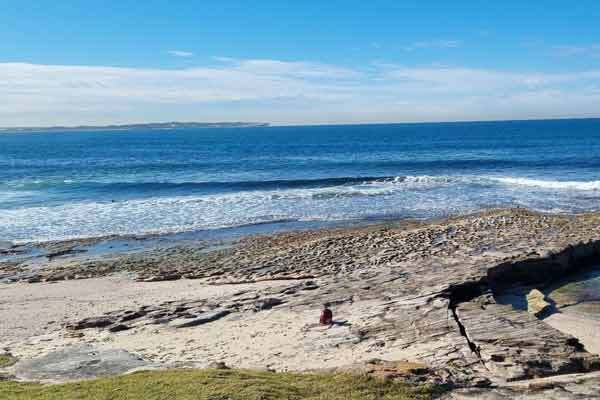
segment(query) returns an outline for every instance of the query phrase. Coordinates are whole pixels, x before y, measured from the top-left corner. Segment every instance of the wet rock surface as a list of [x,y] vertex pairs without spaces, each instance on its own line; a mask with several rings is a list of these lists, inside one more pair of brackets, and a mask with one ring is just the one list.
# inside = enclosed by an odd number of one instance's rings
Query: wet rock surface
[[[197,279],[212,285],[231,285],[250,282],[288,282],[282,286],[243,291],[209,299],[185,299],[122,309],[70,323],[70,331],[98,330],[113,335],[129,334],[130,329],[145,326],[162,326],[176,330],[199,329],[209,324],[277,310],[287,310],[291,313],[320,309],[323,303],[347,310],[339,323],[349,327],[347,333],[327,342],[330,346],[362,346],[397,358],[373,363],[367,369],[373,374],[395,379],[439,384],[455,389],[447,398],[512,398],[506,396],[539,396],[528,387],[511,385],[545,378],[578,375],[592,388],[598,385],[599,356],[588,352],[578,339],[554,329],[536,317],[547,311],[543,297],[532,295],[532,313],[500,300],[503,294],[515,286],[543,288],[554,280],[600,260],[600,215],[566,216],[542,215],[522,210],[502,210],[425,224],[410,222],[352,229],[336,229],[245,238],[232,248],[206,252],[187,247],[65,267],[75,278],[120,271],[134,272],[137,279],[151,285],[153,281],[178,278]],[[564,385],[563,398],[583,398],[569,383]],[[38,271],[41,280],[47,280],[60,271]],[[418,366],[406,372],[411,362]]]
[[[486,262],[492,263],[527,256],[534,258],[559,252],[571,245],[598,238],[600,217],[596,215],[568,216],[542,215],[518,209],[499,211],[449,219],[438,223],[402,222],[364,227],[286,233],[269,236],[252,236],[241,239],[235,246],[209,251],[204,243],[199,246],[182,246],[94,259],[65,259],[57,263],[48,263],[43,269],[26,262],[0,264],[0,273],[8,280],[33,279],[37,281],[68,279],[82,279],[107,275],[117,272],[130,272],[139,280],[155,281],[177,279],[206,279],[216,284],[251,282],[282,279],[306,279],[336,275],[344,276],[365,270],[370,271],[379,266],[414,264],[422,262],[429,266],[434,260],[445,266],[466,259],[483,267]],[[47,246],[50,253],[72,250],[78,242],[65,244],[53,243]],[[19,270],[22,274],[9,274]]]

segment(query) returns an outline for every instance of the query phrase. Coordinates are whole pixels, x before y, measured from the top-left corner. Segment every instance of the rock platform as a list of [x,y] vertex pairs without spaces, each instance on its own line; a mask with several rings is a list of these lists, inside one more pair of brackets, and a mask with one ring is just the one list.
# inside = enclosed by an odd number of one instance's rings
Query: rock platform
[[[571,216],[547,215],[519,209],[493,211],[425,223],[412,221],[358,228],[286,233],[270,236],[249,237],[230,248],[208,252],[187,247],[140,255],[129,255],[117,259],[65,265],[61,271],[39,270],[32,275],[20,273],[32,282],[50,280],[58,274],[74,279],[126,271],[151,286],[156,281],[176,279],[197,279],[208,285],[231,285],[260,282],[280,282],[277,286],[245,291],[207,299],[189,298],[116,310],[67,324],[67,331],[98,330],[116,335],[145,327],[162,326],[177,330],[198,329],[221,320],[240,319],[274,309],[292,313],[319,309],[326,301],[335,309],[344,310],[343,319],[337,322],[349,326],[348,333],[332,346],[357,346],[376,348],[386,361],[373,361],[367,372],[375,375],[394,376],[414,382],[438,384],[449,389],[445,398],[535,398],[564,389],[559,398],[595,398],[589,392],[599,384],[600,356],[587,352],[580,340],[544,324],[539,313],[531,313],[500,301],[502,294],[513,287],[542,288],[558,279],[600,262],[600,214]],[[560,385],[560,377],[578,377]],[[406,362],[416,366],[406,373]],[[577,389],[576,381],[585,382]]]

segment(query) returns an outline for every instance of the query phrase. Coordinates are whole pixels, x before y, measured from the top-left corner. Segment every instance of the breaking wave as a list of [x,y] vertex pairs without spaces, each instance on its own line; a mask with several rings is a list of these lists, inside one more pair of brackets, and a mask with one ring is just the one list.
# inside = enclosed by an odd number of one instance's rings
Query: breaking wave
[[[585,182],[540,180],[516,177],[403,175],[394,176],[344,177],[313,179],[224,182],[146,183],[112,183],[106,188],[105,195],[99,195],[92,199],[54,204],[47,202],[43,205],[28,205],[18,198],[11,199],[17,206],[0,211],[0,224],[6,231],[2,239],[18,241],[37,241],[116,234],[166,233],[197,230],[227,228],[295,221],[332,221],[397,217],[427,218],[472,211],[488,207],[505,207],[518,205],[548,212],[573,212],[596,209],[598,204],[594,191],[600,190],[600,181]],[[11,202],[10,196],[0,197],[6,205]],[[69,186],[76,189],[81,183],[74,180]],[[91,189],[87,185],[83,191],[89,194]],[[120,186],[123,196],[116,196]],[[514,189],[507,194],[506,185]]]
[[492,178],[492,179],[504,184],[518,186],[525,186],[545,189],[564,190],[570,190],[593,191],[600,190],[600,181],[597,180],[593,181],[569,181],[547,180],[532,179],[526,178],[502,177]]

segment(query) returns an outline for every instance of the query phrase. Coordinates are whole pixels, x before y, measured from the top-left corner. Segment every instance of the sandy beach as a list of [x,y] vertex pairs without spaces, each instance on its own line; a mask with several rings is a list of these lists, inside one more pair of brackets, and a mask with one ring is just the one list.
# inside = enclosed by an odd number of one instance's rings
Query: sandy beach
[[[11,299],[3,308],[0,315],[8,328],[3,331],[3,347],[14,348],[13,355],[22,358],[31,358],[75,344],[88,343],[107,348],[120,348],[138,354],[163,366],[185,366],[204,367],[218,361],[241,368],[288,370],[301,370],[337,367],[384,355],[381,349],[369,349],[363,345],[353,346],[350,326],[322,327],[318,325],[319,309],[294,310],[275,309],[242,317],[236,316],[227,317],[198,329],[177,330],[171,327],[144,326],[116,335],[87,329],[82,337],[70,337],[59,327],[67,322],[105,313],[116,309],[193,297],[194,299],[219,297],[241,291],[289,286],[284,282],[214,286],[187,280],[142,284],[118,278],[98,278],[82,281],[67,281],[39,286],[18,284],[3,290],[2,294]],[[350,311],[369,307],[369,302],[335,309],[341,315],[351,315]]]
[[[67,251],[40,268],[40,255],[19,264],[3,263],[5,284],[0,285],[1,348],[20,361],[3,371],[17,378],[57,382],[79,378],[90,362],[102,364],[116,352],[136,360],[134,364],[110,363],[113,374],[141,368],[206,367],[222,364],[237,368],[284,371],[331,370],[362,370],[373,360],[416,363],[429,371],[418,379],[424,382],[449,383],[462,387],[502,385],[512,381],[592,371],[599,367],[598,320],[565,308],[541,318],[497,299],[516,283],[528,288],[543,288],[554,278],[562,278],[598,257],[599,215],[551,216],[519,210],[503,210],[424,223],[407,221],[390,224],[284,233],[274,235],[246,237],[228,246],[207,251],[205,242],[196,251],[192,245],[86,258],[81,252],[69,253],[74,243],[62,245]],[[333,326],[318,325],[320,308],[327,301],[335,313]],[[93,360],[64,365],[72,351],[84,358],[93,353]]]
[[597,333],[600,332],[600,321],[585,315],[573,315],[564,311],[563,312],[554,314],[544,319],[544,322],[556,329],[578,338],[588,351],[596,354],[600,354],[600,338]]

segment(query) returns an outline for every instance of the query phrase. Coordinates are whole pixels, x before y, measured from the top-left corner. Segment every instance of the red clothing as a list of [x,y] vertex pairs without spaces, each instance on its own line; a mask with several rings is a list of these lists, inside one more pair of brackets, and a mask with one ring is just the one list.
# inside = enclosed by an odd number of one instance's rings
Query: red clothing
[[324,309],[321,314],[320,319],[320,324],[323,325],[330,325],[332,322],[333,317],[332,315],[332,311],[329,309]]

